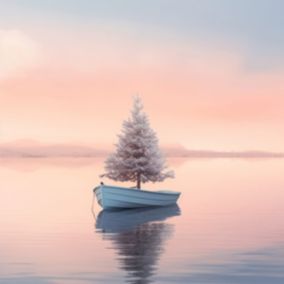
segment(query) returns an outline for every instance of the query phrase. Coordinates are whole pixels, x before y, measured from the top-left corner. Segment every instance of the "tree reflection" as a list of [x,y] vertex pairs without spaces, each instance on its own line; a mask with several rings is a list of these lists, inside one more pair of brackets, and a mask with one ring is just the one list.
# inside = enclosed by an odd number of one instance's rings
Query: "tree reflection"
[[120,268],[127,272],[127,278],[126,282],[136,284],[144,284],[152,282],[152,277],[157,269],[160,256],[164,249],[165,242],[172,234],[175,226],[164,221],[170,217],[180,215],[180,209],[176,204],[175,206],[156,208],[136,209],[116,211],[101,211],[97,219],[96,226],[98,232],[103,234],[103,238],[112,242],[112,248],[116,251],[120,264]]

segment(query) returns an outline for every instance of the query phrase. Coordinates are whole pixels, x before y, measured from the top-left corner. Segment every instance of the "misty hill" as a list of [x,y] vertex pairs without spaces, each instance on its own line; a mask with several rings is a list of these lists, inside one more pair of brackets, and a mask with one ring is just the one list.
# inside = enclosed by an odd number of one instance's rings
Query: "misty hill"
[[47,145],[35,142],[27,143],[25,140],[24,142],[20,141],[21,142],[17,142],[2,144],[0,144],[0,157],[99,157],[107,155],[109,152],[109,150],[101,148],[100,149],[96,149],[93,147],[77,145],[61,144],[57,144]]
[[[8,157],[6,158],[19,157],[25,158],[32,157],[97,157],[103,157],[107,155],[111,152],[111,147],[107,146],[103,147],[101,146],[95,147],[79,145],[65,144],[57,144],[47,145],[32,141],[17,141],[12,143],[4,143],[0,144],[0,157]],[[182,146],[177,144],[178,145],[170,145],[162,146],[163,151],[167,157],[177,157],[200,158],[284,158],[284,153],[261,151],[221,151],[199,150],[189,150]]]
[[253,150],[251,151],[223,151],[201,150],[189,150],[182,146],[178,145],[175,145],[171,146],[167,146],[163,148],[164,152],[167,156],[180,157],[203,158],[284,158],[284,153],[280,152],[258,151]]

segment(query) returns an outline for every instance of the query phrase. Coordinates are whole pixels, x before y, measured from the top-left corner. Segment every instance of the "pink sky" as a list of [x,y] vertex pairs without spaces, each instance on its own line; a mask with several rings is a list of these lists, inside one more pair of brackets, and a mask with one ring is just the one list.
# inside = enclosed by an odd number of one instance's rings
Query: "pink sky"
[[84,30],[79,27],[74,31],[63,23],[58,29],[52,24],[45,26],[46,33],[40,34],[38,28],[28,27],[13,29],[3,29],[0,33],[1,60],[6,64],[0,70],[0,142],[11,142],[17,140],[28,139],[46,143],[113,144],[120,130],[122,121],[128,117],[132,102],[132,96],[139,93],[142,98],[152,126],[158,134],[161,144],[180,144],[191,149],[238,150],[247,150],[258,149],[272,151],[282,151],[284,142],[284,95],[284,72],[282,68],[252,69],[247,67],[245,52],[230,42],[219,41],[207,43],[196,39],[186,40],[164,36],[157,38],[143,35],[135,36],[124,27],[99,27]]

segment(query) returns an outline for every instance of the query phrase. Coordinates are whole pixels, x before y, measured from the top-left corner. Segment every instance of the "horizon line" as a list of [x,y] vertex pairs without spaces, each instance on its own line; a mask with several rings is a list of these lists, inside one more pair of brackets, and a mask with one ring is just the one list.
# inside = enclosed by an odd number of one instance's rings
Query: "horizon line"
[[[81,145],[67,144],[62,143],[58,144],[42,145],[44,144],[26,145],[12,145],[8,143],[2,143],[0,146],[0,158],[48,158],[57,157],[84,158],[105,157],[111,153],[111,149],[107,147],[104,148],[100,147],[94,147]],[[161,149],[165,156],[165,157],[188,158],[284,158],[284,152],[275,151],[257,150],[198,150],[188,149],[178,144],[173,146],[162,145]]]

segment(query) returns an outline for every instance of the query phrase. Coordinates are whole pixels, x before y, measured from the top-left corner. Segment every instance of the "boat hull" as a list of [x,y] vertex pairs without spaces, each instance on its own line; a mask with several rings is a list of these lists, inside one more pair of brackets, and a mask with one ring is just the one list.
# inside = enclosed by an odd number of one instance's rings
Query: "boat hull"
[[167,191],[152,191],[133,189],[122,187],[109,186],[105,185],[100,186],[95,188],[94,192],[96,195],[97,200],[100,206],[104,209],[112,209],[135,208],[140,208],[152,206],[166,206],[176,204],[180,194],[179,192]]

